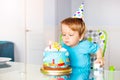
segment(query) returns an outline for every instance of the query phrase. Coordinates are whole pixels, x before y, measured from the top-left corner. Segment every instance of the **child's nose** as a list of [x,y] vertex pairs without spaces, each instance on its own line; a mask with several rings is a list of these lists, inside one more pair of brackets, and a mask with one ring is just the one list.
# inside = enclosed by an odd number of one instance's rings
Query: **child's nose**
[[66,34],[65,39],[69,39],[69,35],[67,35]]

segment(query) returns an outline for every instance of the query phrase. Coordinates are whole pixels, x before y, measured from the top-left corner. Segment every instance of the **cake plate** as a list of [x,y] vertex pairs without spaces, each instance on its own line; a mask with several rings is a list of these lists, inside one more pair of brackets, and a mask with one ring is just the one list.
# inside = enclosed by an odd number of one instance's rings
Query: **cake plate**
[[50,75],[54,75],[59,76],[64,75],[68,75],[72,72],[72,68],[70,68],[63,70],[46,70],[43,68],[40,69],[43,74]]

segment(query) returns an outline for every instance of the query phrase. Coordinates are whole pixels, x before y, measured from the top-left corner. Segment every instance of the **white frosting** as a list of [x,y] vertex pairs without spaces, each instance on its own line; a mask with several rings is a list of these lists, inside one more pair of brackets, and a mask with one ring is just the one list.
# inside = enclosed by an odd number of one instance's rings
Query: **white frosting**
[[[45,51],[58,51],[58,49],[51,47],[53,48],[47,47],[46,46]],[[64,48],[60,48],[59,52],[60,51],[68,51]]]
[[66,51],[66,49],[64,48],[62,48],[58,51]]
[[55,48],[51,48],[51,50],[48,46],[46,49],[45,47],[45,51],[59,51]]

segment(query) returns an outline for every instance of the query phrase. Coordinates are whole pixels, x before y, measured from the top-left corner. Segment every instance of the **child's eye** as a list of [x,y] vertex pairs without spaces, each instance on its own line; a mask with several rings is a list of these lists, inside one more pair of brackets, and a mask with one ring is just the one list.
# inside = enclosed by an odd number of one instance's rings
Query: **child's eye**
[[73,34],[68,35],[71,36],[73,36]]
[[62,34],[62,36],[66,36],[66,34]]

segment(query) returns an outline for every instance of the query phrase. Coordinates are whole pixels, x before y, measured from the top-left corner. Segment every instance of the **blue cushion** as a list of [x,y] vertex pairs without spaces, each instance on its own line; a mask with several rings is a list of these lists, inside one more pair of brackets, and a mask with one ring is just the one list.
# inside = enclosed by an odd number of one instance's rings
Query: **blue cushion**
[[14,61],[14,43],[9,41],[0,41],[0,57],[8,57],[12,59],[11,61]]

